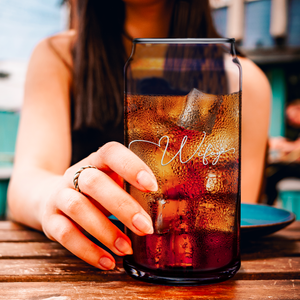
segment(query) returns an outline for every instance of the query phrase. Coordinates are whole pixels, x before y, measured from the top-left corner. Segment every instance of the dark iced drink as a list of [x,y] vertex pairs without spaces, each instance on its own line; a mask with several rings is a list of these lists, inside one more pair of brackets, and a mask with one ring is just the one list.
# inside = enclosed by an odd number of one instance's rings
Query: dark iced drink
[[144,280],[165,283],[194,284],[214,282],[224,280],[234,276],[240,265],[239,243],[240,201],[240,104],[241,92],[224,95],[210,95],[193,88],[188,94],[179,96],[133,95],[127,94],[125,98],[125,144],[151,168],[157,179],[159,190],[155,192],[143,193],[127,183],[127,190],[151,216],[154,228],[154,234],[141,237],[127,229],[127,233],[132,241],[133,255],[125,257],[124,266],[131,276]]

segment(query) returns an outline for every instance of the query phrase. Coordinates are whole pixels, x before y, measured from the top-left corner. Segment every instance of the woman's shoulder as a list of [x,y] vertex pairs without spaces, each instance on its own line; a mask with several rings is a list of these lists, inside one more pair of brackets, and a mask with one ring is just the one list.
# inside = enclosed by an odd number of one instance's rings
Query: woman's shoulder
[[262,114],[266,115],[269,114],[271,99],[271,90],[269,82],[267,77],[263,71],[253,62],[249,59],[244,57],[238,57],[239,60],[242,67],[242,82],[243,100],[243,104],[245,112],[251,114],[251,112],[256,110],[259,108]]
[[261,69],[253,62],[249,58],[239,57],[239,60],[242,67],[242,102],[243,118],[242,118],[244,126],[244,131],[249,129],[251,132],[255,126],[259,126],[261,133],[268,131],[263,129],[268,127],[270,111],[271,99],[271,90],[269,82],[267,77]]
[[72,69],[72,55],[71,51],[75,41],[76,33],[74,30],[69,30],[46,38],[40,41],[35,48],[32,54],[32,60],[43,60],[46,64],[48,60],[52,63],[57,62],[55,63],[59,64],[63,63],[68,69]]
[[238,58],[242,67],[243,85],[243,91],[246,87],[246,89],[250,88],[254,91],[262,92],[265,93],[269,93],[270,89],[269,82],[266,75],[265,74],[254,62],[249,59],[245,57],[240,57]]
[[31,56],[28,67],[26,79],[26,88],[37,86],[37,81],[41,85],[50,85],[57,84],[65,86],[70,86],[72,79],[72,56],[71,51],[75,38],[75,33],[72,31],[67,31],[44,39],[37,44]]

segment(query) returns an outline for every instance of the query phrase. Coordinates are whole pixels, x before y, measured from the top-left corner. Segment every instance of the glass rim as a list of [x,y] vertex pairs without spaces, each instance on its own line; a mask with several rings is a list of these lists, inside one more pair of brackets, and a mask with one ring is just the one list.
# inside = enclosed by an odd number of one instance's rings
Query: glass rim
[[236,42],[234,38],[137,38],[132,41],[132,43],[137,44],[179,44],[183,43],[188,44],[221,44],[228,43],[232,44]]

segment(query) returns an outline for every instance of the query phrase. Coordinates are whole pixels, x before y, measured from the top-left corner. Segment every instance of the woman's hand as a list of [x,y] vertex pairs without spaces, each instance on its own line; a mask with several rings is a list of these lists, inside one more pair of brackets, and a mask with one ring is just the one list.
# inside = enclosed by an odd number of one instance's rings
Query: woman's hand
[[[156,181],[150,169],[135,155],[125,147],[117,143],[108,143],[96,152],[67,170],[71,160],[72,148],[70,101],[70,93],[72,78],[70,70],[66,67],[66,63],[72,66],[72,58],[70,50],[76,34],[68,32],[42,41],[35,49],[29,64],[26,80],[24,99],[16,149],[13,174],[10,183],[8,194],[8,202],[11,218],[26,225],[45,232],[48,237],[59,242],[69,250],[82,259],[91,264],[102,269],[109,269],[114,267],[114,260],[111,255],[93,243],[81,232],[82,228],[88,232],[118,255],[132,254],[130,239],[110,222],[107,216],[112,213],[131,230],[138,235],[144,235],[152,232],[152,223],[150,217],[134,199],[122,189],[122,178],[142,191],[153,190],[157,188]],[[81,167],[88,165],[94,165],[97,169],[85,169],[80,174],[78,183],[82,193],[76,191],[73,184],[73,176]],[[62,55],[63,59],[53,51],[53,47]]]
[[[63,176],[59,185],[41,207],[40,220],[45,234],[51,239],[57,241],[74,254],[91,265],[103,269],[112,269],[116,265],[113,256],[92,242],[82,233],[81,229],[85,230],[118,255],[132,254],[131,242],[129,238],[114,225],[107,217],[112,214],[133,232],[140,236],[153,233],[152,220],[142,207],[122,188],[123,182],[122,178],[140,190],[145,192],[157,190],[156,179],[148,166],[126,147],[116,142],[109,142],[97,151],[67,170]],[[90,168],[85,169],[79,174],[78,182],[81,192],[77,192],[74,188],[73,181],[74,174],[81,166],[92,165],[98,169]]]

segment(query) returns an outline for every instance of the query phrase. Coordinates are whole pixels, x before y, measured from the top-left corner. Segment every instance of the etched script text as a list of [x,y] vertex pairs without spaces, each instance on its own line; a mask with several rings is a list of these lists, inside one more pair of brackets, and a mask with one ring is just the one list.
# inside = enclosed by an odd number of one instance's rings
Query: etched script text
[[215,158],[212,161],[212,165],[216,165],[217,164],[219,160],[221,155],[232,150],[234,154],[235,152],[235,148],[231,148],[227,150],[223,149],[225,148],[220,148],[220,150],[216,151],[212,151],[211,149],[213,148],[212,144],[208,144],[204,150],[204,152],[200,151],[206,137],[206,132],[203,132],[204,135],[201,142],[195,151],[188,159],[184,160],[183,159],[183,149],[185,146],[187,142],[188,138],[188,136],[184,136],[181,143],[180,147],[178,151],[169,161],[165,162],[164,162],[166,154],[168,153],[168,151],[170,140],[168,136],[166,135],[160,138],[158,142],[159,143],[150,142],[152,141],[140,140],[134,140],[129,143],[128,148],[130,149],[131,145],[134,143],[140,142],[152,144],[160,148],[162,147],[162,142],[165,138],[166,142],[161,161],[161,166],[165,166],[169,164],[178,156],[181,163],[184,164],[188,162],[194,157],[198,154],[198,156],[203,158],[202,159],[203,165],[207,165],[209,163],[207,157],[211,156]]

